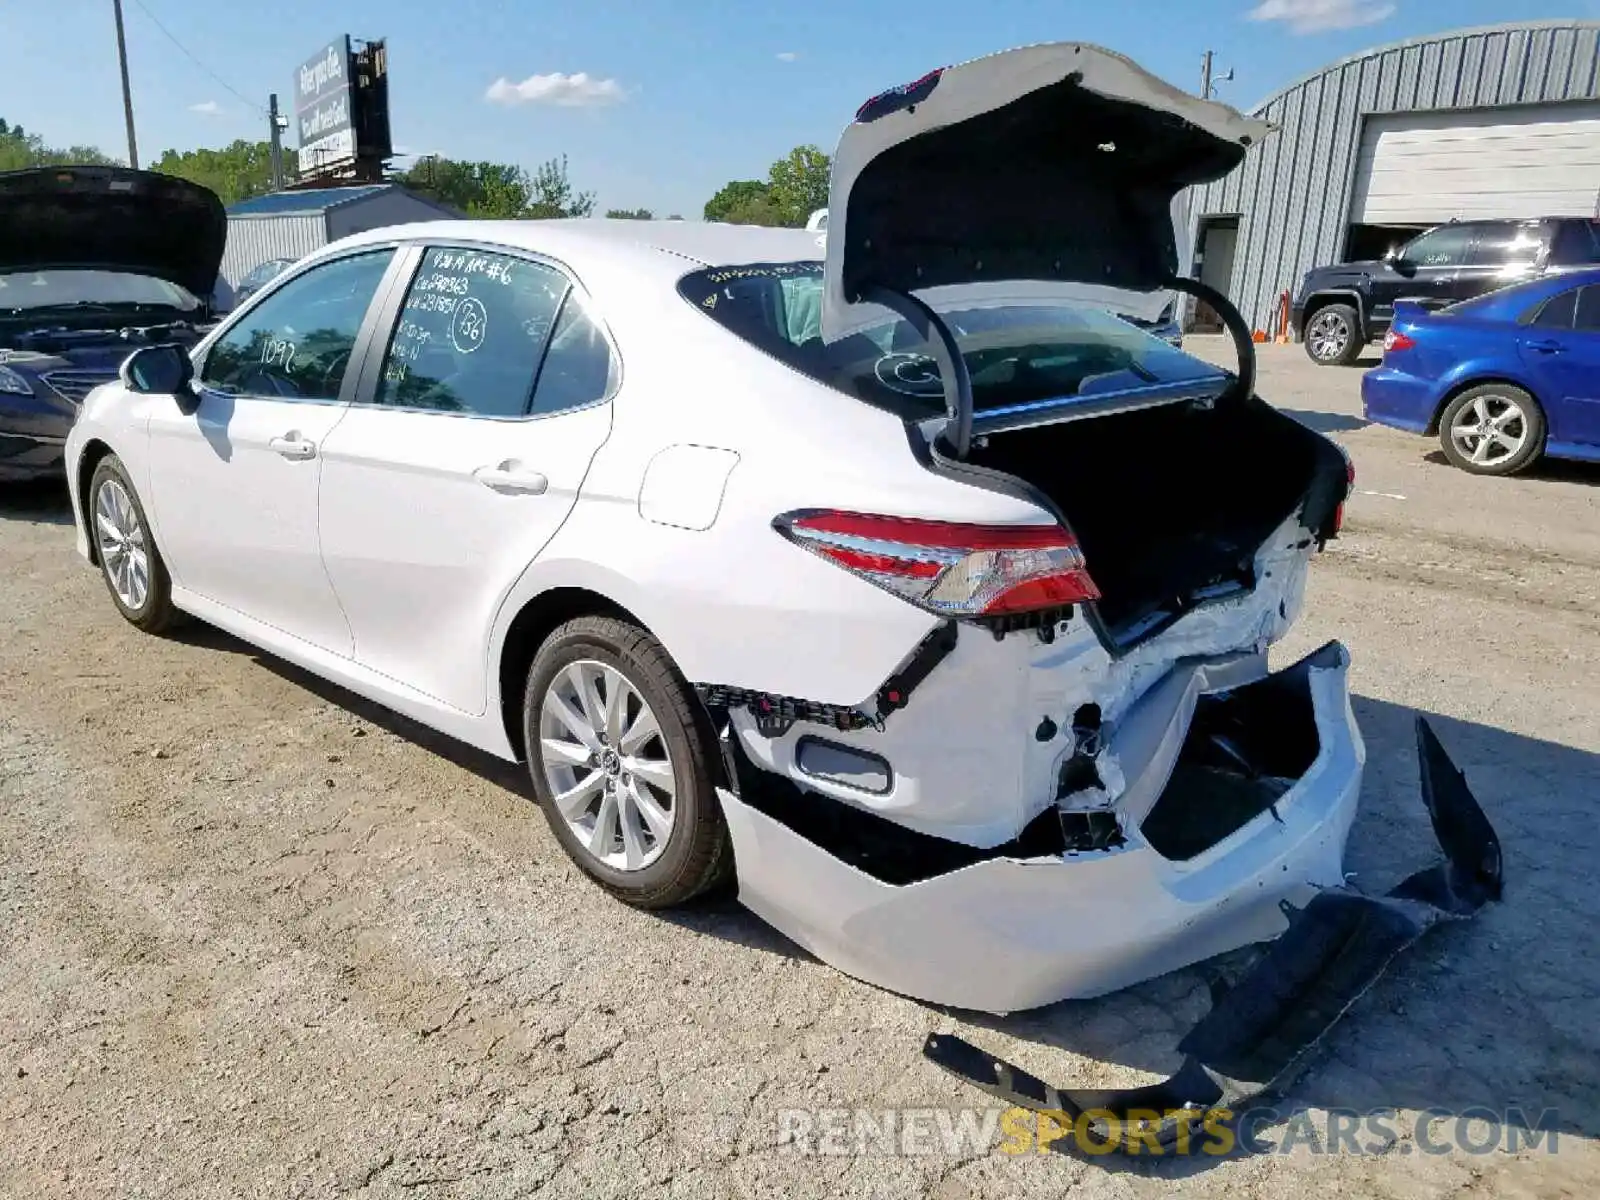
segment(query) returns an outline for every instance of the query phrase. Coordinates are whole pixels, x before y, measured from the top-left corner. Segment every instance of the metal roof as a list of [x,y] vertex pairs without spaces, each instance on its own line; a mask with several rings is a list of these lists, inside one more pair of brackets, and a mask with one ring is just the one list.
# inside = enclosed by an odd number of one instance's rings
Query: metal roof
[[1308,268],[1335,261],[1344,242],[1364,123],[1382,114],[1504,108],[1600,100],[1600,21],[1572,20],[1520,22],[1447,31],[1379,46],[1341,59],[1283,88],[1252,111],[1278,128],[1249,152],[1244,162],[1229,175],[1191,192],[1189,209],[1196,224],[1207,216],[1237,216],[1240,222],[1228,295],[1254,328],[1264,328],[1275,315],[1280,292],[1293,289]]
[[331,208],[386,192],[402,190],[397,185],[385,183],[354,186],[284,191],[267,194],[241,201],[227,208],[227,216],[273,216],[324,212]]

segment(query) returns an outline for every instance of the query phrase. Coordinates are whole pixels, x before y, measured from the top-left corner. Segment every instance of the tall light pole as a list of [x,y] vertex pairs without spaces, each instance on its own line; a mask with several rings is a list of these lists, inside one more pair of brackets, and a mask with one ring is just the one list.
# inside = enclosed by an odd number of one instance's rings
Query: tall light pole
[[136,170],[139,166],[125,38],[122,5],[121,0],[113,0],[117,43],[125,116],[129,161],[130,167]]

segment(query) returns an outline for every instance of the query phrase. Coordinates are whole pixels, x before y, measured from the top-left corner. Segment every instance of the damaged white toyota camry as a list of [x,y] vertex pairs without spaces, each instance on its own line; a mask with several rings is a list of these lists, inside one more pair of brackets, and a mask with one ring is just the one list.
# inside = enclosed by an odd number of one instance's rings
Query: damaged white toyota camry
[[748,907],[843,971],[911,996],[1006,1012],[1107,991],[1282,931],[1281,904],[1339,884],[1365,756],[1346,695],[1347,653],[1337,644],[1273,673],[1266,652],[1297,616],[1310,559],[1337,530],[1351,476],[1338,448],[1255,397],[1248,335],[1235,373],[1196,361],[1112,314],[1155,316],[1182,281],[1173,203],[1183,189],[1225,175],[1267,129],[1223,106],[1185,96],[1108,51],[1069,43],[1013,51],[939,72],[866,103],[837,148],[826,233],[641,222],[452,222],[376,230],[333,244],[281,275],[194,349],[145,348],[85,403],[67,446],[79,541],[125,618],[152,632],[186,612],[451,736],[529,766],[534,790],[566,852],[604,887],[636,905],[678,904],[733,874]]

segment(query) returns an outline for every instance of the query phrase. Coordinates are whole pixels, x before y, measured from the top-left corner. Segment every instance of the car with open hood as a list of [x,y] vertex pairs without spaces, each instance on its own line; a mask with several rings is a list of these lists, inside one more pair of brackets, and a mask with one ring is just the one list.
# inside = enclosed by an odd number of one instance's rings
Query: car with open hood
[[[531,787],[563,849],[606,890],[641,907],[674,905],[734,877],[743,903],[826,961],[881,986],[942,1003],[1000,1012],[1109,991],[1282,930],[1281,904],[1339,884],[1365,758],[1338,643],[1274,671],[1267,652],[1297,618],[1312,557],[1337,532],[1352,474],[1339,448],[1256,397],[1250,331],[1223,297],[1179,277],[1178,192],[1232,170],[1267,127],[1167,85],[1111,51],[1071,43],[1025,48],[942,70],[868,101],[845,130],[833,163],[828,232],[640,221],[442,222],[371,230],[325,247],[287,270],[192,349],[144,348],[87,401],[66,447],[79,551],[103,571],[112,604],[135,626],[156,633],[186,614],[529,771]],[[1240,355],[1237,371],[1203,364],[1113,314],[1158,318],[1175,291],[1194,290],[1228,318]]]
[[225,215],[219,198],[207,188],[173,177],[115,167],[66,166],[0,173],[0,482],[60,476],[64,438],[84,398],[96,387],[115,380],[120,363],[141,345],[196,343],[213,316],[209,305],[223,251]]

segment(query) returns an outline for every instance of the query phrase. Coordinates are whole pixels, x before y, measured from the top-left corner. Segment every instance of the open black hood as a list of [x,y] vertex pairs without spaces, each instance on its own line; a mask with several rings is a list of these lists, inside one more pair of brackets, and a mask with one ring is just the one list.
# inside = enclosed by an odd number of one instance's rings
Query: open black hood
[[1223,105],[1184,94],[1117,54],[1086,44],[1060,43],[1016,49],[938,71],[866,102],[839,141],[831,177],[823,328],[827,338],[842,336],[857,318],[846,310],[873,289],[922,293],[955,287],[1017,290],[1018,283],[1062,288],[1065,294],[1097,289],[1109,306],[1141,315],[1138,304],[1116,304],[1116,294],[1141,297],[1159,313],[1169,279],[1190,269],[1179,253],[1188,233],[1184,190],[1225,176],[1271,127]]
[[152,276],[177,284],[203,300],[214,290],[226,238],[226,216],[220,200],[210,189],[175,177],[118,167],[64,166],[0,173],[0,271],[71,268],[122,271]]

